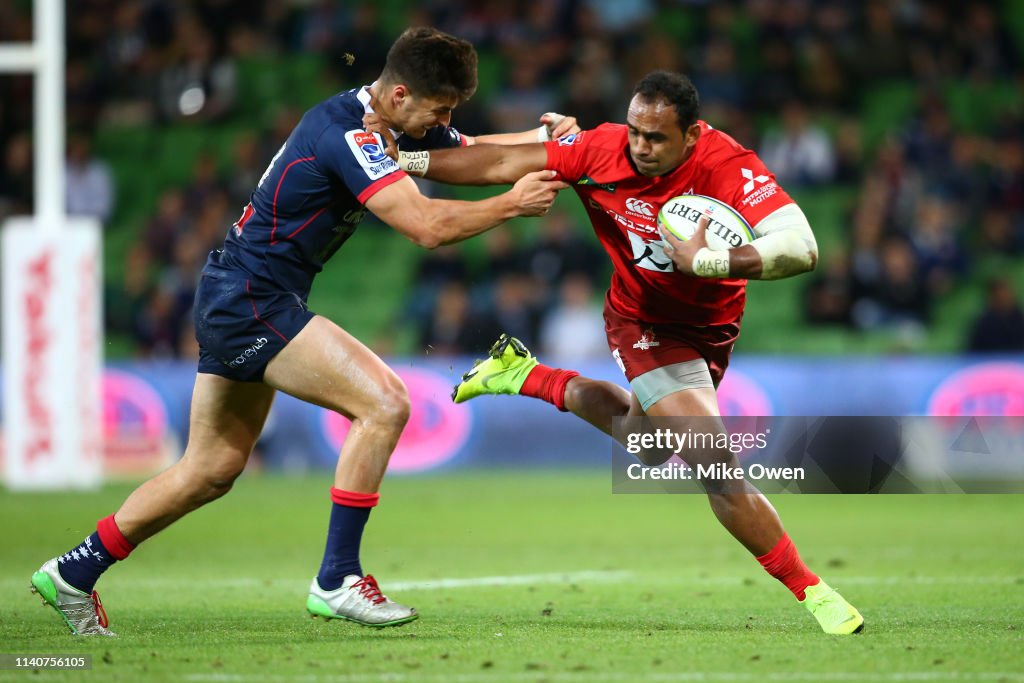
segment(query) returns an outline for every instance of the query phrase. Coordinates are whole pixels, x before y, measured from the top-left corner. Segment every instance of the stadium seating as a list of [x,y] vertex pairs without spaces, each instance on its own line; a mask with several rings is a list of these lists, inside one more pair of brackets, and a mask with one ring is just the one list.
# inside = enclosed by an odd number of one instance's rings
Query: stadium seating
[[[233,142],[240,131],[262,129],[269,123],[265,118],[274,103],[310,106],[334,90],[323,77],[320,58],[298,57],[251,58],[238,63],[240,101],[264,102],[226,124],[200,126],[180,124],[159,128],[118,126],[100,129],[96,150],[113,165],[120,201],[105,240],[105,271],[107,281],[115,286],[122,278],[125,255],[154,209],[162,187],[187,184],[195,158],[205,150],[213,151],[227,174]],[[806,325],[803,321],[802,292],[806,282],[800,279],[752,285],[739,352],[792,353],[863,353],[905,350],[945,352],[960,350],[970,322],[982,305],[984,277],[993,271],[1008,272],[1024,290],[1024,266],[1006,259],[1001,265],[975,269],[970,280],[937,303],[934,322],[926,338],[906,348],[907,341],[885,332],[868,334]],[[399,318],[420,251],[404,238],[371,222],[363,226],[335,261],[319,277],[310,302],[313,308],[339,322],[363,340],[371,340],[398,333],[396,352],[413,352],[411,330],[403,329]],[[979,130],[991,124],[1000,112],[1020,99],[1013,83],[976,84],[954,83],[944,90],[955,123]],[[822,254],[849,242],[845,221],[857,188],[835,186],[794,193],[815,228]],[[862,108],[866,144],[873,147],[911,115],[915,102],[915,85],[895,80],[870,89]],[[481,54],[481,89],[497,82],[502,65],[495,54]],[[459,188],[452,191],[458,198],[475,199],[493,192],[485,188]],[[584,221],[582,209],[572,199],[560,202]],[[113,336],[110,353],[130,348],[130,344]],[[531,232],[535,229],[525,220],[512,229]],[[479,245],[466,244],[469,253],[478,253]]]

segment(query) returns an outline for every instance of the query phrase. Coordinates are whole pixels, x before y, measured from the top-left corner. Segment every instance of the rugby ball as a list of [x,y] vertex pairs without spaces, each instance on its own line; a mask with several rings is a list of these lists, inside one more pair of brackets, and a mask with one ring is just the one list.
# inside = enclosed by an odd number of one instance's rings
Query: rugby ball
[[710,220],[706,236],[708,247],[713,250],[729,250],[750,243],[756,236],[752,228],[740,214],[730,206],[716,199],[701,195],[680,195],[669,200],[662,206],[657,218],[659,227],[682,240],[688,240],[696,230],[699,219],[706,215]]

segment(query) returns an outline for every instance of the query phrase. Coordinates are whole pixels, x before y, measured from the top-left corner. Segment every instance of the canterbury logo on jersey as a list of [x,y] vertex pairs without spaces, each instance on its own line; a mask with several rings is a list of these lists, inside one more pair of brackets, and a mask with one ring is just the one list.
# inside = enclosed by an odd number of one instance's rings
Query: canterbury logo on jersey
[[653,217],[655,214],[653,205],[651,203],[632,197],[626,199],[625,204],[627,211],[628,212],[648,217]]

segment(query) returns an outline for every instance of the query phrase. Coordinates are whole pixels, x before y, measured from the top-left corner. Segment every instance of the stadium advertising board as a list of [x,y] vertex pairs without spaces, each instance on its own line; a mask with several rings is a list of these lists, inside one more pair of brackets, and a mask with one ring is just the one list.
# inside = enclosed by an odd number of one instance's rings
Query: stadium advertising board
[[[736,357],[719,391],[723,415],[746,419],[733,426],[742,432],[766,416],[953,416],[947,420],[930,421],[934,428],[926,438],[913,421],[900,423],[919,445],[931,439],[947,446],[956,443],[966,424],[956,418],[966,415],[1023,415],[1024,362],[1015,360],[830,358],[811,361],[779,358]],[[609,440],[584,422],[533,399],[485,396],[464,405],[452,405],[448,392],[465,360],[418,362],[405,359],[394,362],[408,388],[412,404],[411,418],[390,464],[390,473],[401,474],[456,468],[529,468],[606,467],[609,461]],[[115,364],[104,375],[102,407],[106,476],[137,477],[159,470],[179,454],[186,440],[194,367],[188,362]],[[277,471],[332,470],[349,425],[345,418],[281,394],[275,401],[253,457],[257,465]],[[1020,477],[1023,446],[992,422],[977,422],[983,440],[991,441],[989,457],[971,460],[971,449],[935,448],[933,458],[913,458],[915,467],[956,477]],[[588,364],[577,368],[587,376],[622,383],[613,362]],[[13,411],[5,411],[5,427],[27,409],[24,402]],[[1024,426],[1019,419],[1005,424]]]

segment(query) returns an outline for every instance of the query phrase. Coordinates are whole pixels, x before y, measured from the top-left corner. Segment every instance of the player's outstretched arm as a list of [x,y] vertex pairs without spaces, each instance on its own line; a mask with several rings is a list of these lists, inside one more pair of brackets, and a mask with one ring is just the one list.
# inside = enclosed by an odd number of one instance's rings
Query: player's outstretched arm
[[678,271],[690,275],[713,278],[738,278],[768,280],[787,278],[813,270],[817,264],[818,252],[815,237],[805,216],[796,204],[788,204],[771,213],[753,228],[759,236],[749,244],[730,250],[712,250],[707,247],[705,232],[709,222],[705,216],[700,219],[696,232],[688,241],[682,241],[663,230],[662,234],[667,245],[666,252],[673,260]]
[[408,173],[451,184],[462,185],[482,185],[511,184],[528,173],[542,170],[546,167],[548,158],[546,147],[539,143],[518,145],[479,144],[468,147],[426,151],[399,153],[399,166]]
[[434,199],[423,196],[411,178],[404,178],[382,189],[368,199],[365,206],[383,221],[418,245],[430,249],[461,241],[486,231],[511,218],[519,216],[538,216],[546,214],[558,193],[567,184],[556,180],[554,171],[539,171],[524,175],[511,189],[502,194],[480,201],[465,201]]
[[466,135],[467,141],[471,144],[498,144],[505,145],[526,144],[534,142],[544,142],[554,140],[571,133],[581,132],[576,117],[567,116],[554,112],[547,112],[539,117],[540,127],[519,133],[497,134],[490,134],[472,137]]
[[[547,112],[539,117],[540,127],[519,133],[501,134],[491,134],[479,136],[462,136],[468,145],[483,144],[491,144],[512,145],[551,141],[571,133],[581,132],[576,117],[567,116],[554,112]],[[363,116],[363,123],[366,130],[381,135],[385,148],[385,154],[395,160],[399,160],[398,146],[391,131],[377,113],[369,112]]]

